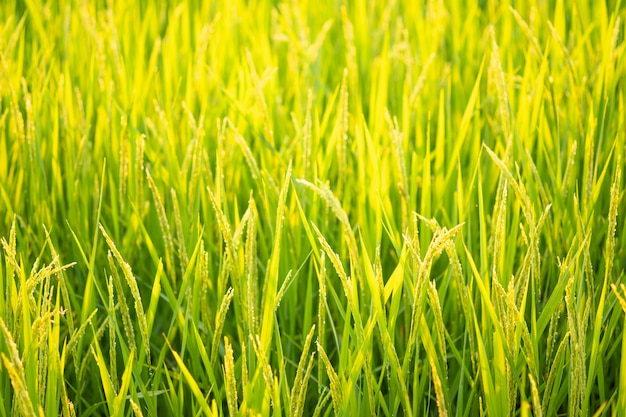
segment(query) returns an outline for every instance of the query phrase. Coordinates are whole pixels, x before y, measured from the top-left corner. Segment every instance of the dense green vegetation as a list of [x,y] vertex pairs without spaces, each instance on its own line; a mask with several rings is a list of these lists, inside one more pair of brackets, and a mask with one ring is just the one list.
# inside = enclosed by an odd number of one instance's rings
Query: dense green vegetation
[[626,201],[624,197],[625,117],[625,7],[613,1],[393,1],[5,0],[0,8],[0,416],[332,415],[551,416],[626,415]]

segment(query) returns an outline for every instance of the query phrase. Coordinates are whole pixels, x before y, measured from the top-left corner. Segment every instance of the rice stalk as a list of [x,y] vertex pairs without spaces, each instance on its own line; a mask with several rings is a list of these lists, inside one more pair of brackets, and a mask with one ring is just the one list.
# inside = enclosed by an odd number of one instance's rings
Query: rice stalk
[[293,416],[296,417],[300,417],[304,414],[305,408],[305,400],[306,402],[308,384],[311,378],[310,378],[315,362],[314,360],[315,352],[312,352],[304,375],[302,384],[299,390],[299,396],[295,399],[297,406],[294,411]]
[[227,291],[223,297],[219,310],[215,318],[215,324],[211,349],[210,359],[213,364],[217,358],[219,343],[224,325],[226,320],[226,315],[228,311],[229,307],[234,295],[234,290],[231,286]]
[[311,89],[309,89],[307,95],[307,102],[305,119],[302,131],[302,159],[301,163],[303,168],[303,178],[305,179],[311,175],[310,171],[312,146],[311,139],[312,141],[312,116],[313,94]]
[[567,318],[570,335],[569,339],[570,343],[571,360],[570,367],[570,385],[568,409],[568,413],[575,417],[581,414],[584,400],[587,377],[585,360],[586,356],[584,339],[585,341],[585,327],[581,321],[581,314],[574,297],[573,290],[574,279],[571,277],[566,287],[565,303],[567,310]]
[[261,340],[258,336],[254,336],[251,340],[255,355],[258,361],[258,366],[260,367],[263,378],[266,385],[266,389],[269,393],[271,406],[274,407],[276,400],[274,393],[274,374],[266,356],[268,354],[263,350],[263,346]]
[[351,279],[346,273],[342,263],[337,253],[335,253],[319,230],[315,224],[312,224],[313,228],[324,251],[329,258],[336,271],[341,283],[350,309],[351,309],[354,319],[357,320],[357,332],[362,333],[362,326],[359,320],[360,316],[358,306],[358,301],[356,298],[356,292]]
[[[70,355],[74,357],[75,363],[77,360],[77,347],[83,336],[88,326],[92,324],[92,321],[96,314],[98,310],[94,310],[75,332],[71,336],[66,346],[66,350]],[[77,367],[77,372],[79,367],[75,364],[76,369]]]
[[463,225],[461,224],[449,229],[443,228],[439,231],[435,232],[423,260],[421,260],[411,240],[405,236],[405,243],[410,250],[417,262],[419,262],[416,274],[416,279],[412,290],[413,300],[409,336],[405,355],[402,368],[406,372],[413,355],[418,324],[423,311],[423,297],[427,294],[424,290],[425,283],[431,268],[434,258],[440,255],[445,249],[447,244],[460,230]]
[[[220,232],[225,243],[226,267],[229,272],[233,272],[234,267],[237,263],[237,256],[231,232],[231,227],[224,213],[220,207],[217,198],[213,193],[210,188],[207,187],[207,189],[215,214]],[[234,284],[236,284],[236,280],[234,280]]]
[[246,390],[249,384],[249,374],[248,367],[247,363],[248,359],[245,341],[242,341],[241,344],[241,372],[242,390],[244,394],[244,399],[245,397]]
[[340,112],[338,116],[339,130],[339,139],[337,151],[338,155],[338,161],[339,177],[341,181],[345,181],[348,174],[348,142],[349,120],[349,102],[348,79],[348,69],[346,68],[343,72],[343,76],[340,91]]
[[341,5],[341,18],[342,22],[343,36],[346,48],[345,55],[345,59],[348,66],[344,72],[344,78],[347,70],[356,77],[358,67],[357,66],[357,61],[355,40],[354,33],[354,27],[348,14],[346,5]]
[[171,187],[171,194],[174,212],[175,225],[176,229],[176,241],[178,249],[177,253],[178,255],[181,266],[181,276],[184,276],[186,270],[188,265],[189,261],[185,244],[185,234],[183,228],[180,211],[177,195],[175,189]]
[[252,56],[249,50],[245,54],[246,57],[249,71],[252,81],[256,100],[259,111],[261,114],[263,122],[263,128],[266,139],[270,144],[274,144],[274,133],[269,112],[268,107],[263,90],[263,84],[257,73]]
[[130,265],[125,261],[115,244],[101,224],[100,223],[99,227],[110,249],[121,268],[126,282],[129,287],[134,300],[134,306],[136,313],[143,345],[148,363],[150,362],[150,340],[147,328],[147,320],[145,315],[137,282],[132,272]]
[[254,155],[245,138],[239,133],[237,129],[230,120],[226,119],[228,125],[233,134],[236,143],[242,151],[246,162],[255,181],[260,180],[261,174],[258,164]]
[[[317,342],[323,344],[325,343],[326,311],[326,305],[327,301],[326,296],[326,255],[324,251],[321,251],[319,271],[317,275],[319,288],[318,295],[318,314],[317,319],[318,335]],[[321,395],[323,384],[323,368],[318,363],[318,395]]]
[[14,395],[18,408],[21,414],[26,417],[36,417],[35,407],[32,402],[26,384],[26,376],[24,366],[19,354],[18,347],[15,342],[12,335],[3,320],[0,316],[0,328],[4,336],[5,344],[9,351],[8,357],[3,353],[1,353],[2,361],[13,387]]
[[[351,265],[358,265],[358,253],[356,237],[352,228],[350,221],[346,212],[343,208],[341,203],[332,191],[327,184],[318,181],[317,185],[311,183],[302,179],[298,179],[297,182],[312,190],[323,199],[342,225],[344,231],[350,257]],[[361,282],[358,275],[359,269],[355,268],[354,272],[356,275],[357,282]]]
[[439,417],[447,417],[448,415],[445,399],[444,393],[440,377],[438,373],[437,368],[434,364],[431,364],[432,377],[432,381],[435,393],[436,399],[437,408]]
[[303,401],[306,394],[306,389],[308,382],[308,377],[311,371],[313,363],[313,356],[309,361],[309,351],[311,343],[315,330],[315,325],[313,325],[305,340],[293,383],[292,389],[290,395],[290,416],[297,417],[301,416],[304,409],[304,403]]
[[325,367],[327,376],[328,376],[330,383],[330,391],[332,399],[333,407],[335,414],[339,416],[343,408],[343,397],[340,380],[324,350],[324,349],[318,340],[317,345],[317,350],[320,358]]
[[[116,307],[115,303],[113,277],[109,276],[107,287],[109,303],[108,305],[109,325],[109,358],[111,379],[113,384],[114,389],[119,390],[119,383],[117,375],[117,364],[116,351],[117,347],[116,334],[116,330],[117,324],[115,315]],[[109,260],[110,258],[110,252],[109,254]],[[132,350],[136,352],[136,349]]]
[[490,25],[489,30],[491,45],[491,50],[489,70],[489,79],[495,88],[498,101],[498,114],[500,119],[502,132],[508,144],[511,139],[511,119],[509,107],[509,101],[505,77],[502,67],[499,50],[496,40],[496,36],[494,27]]
[[251,195],[249,201],[249,211],[250,215],[247,226],[247,233],[245,245],[245,269],[246,285],[245,292],[247,296],[247,319],[249,330],[249,335],[256,334],[258,330],[258,277],[257,254],[257,219],[258,215],[254,198]]
[[135,417],[143,417],[143,413],[140,406],[131,398],[129,401]]
[[427,294],[434,318],[434,323],[437,334],[437,340],[443,365],[445,373],[444,376],[447,379],[448,364],[445,358],[447,351],[445,341],[445,327],[443,319],[442,310],[436,285],[434,281],[430,281],[427,290]]
[[[130,315],[130,311],[128,305],[123,289],[121,280],[119,276],[117,268],[114,264],[110,249],[106,255],[107,256],[111,273],[112,280],[118,295],[120,313],[122,317],[122,322],[127,343],[128,343],[131,350],[137,350],[133,322]],[[115,309],[111,313],[114,318],[115,313]]]
[[615,176],[610,189],[610,198],[608,218],[608,225],[605,255],[606,253],[605,264],[605,278],[610,276],[613,265],[615,254],[616,241],[615,236],[617,224],[618,208],[620,197],[621,175],[622,166],[621,157],[618,157],[616,167]]
[[175,284],[176,282],[176,274],[174,268],[173,256],[175,252],[174,247],[173,238],[170,225],[167,216],[165,208],[158,189],[150,173],[150,169],[146,169],[145,171],[148,184],[152,194],[160,225],[165,246],[165,261],[167,269],[172,276]]
[[533,410],[536,417],[542,417],[543,414],[539,398],[539,393],[536,381],[535,380],[532,375],[529,374],[528,377],[530,383],[531,389],[531,394]]
[[547,377],[544,389],[544,393],[541,405],[541,409],[549,413],[550,409],[550,400],[556,395],[553,391],[555,387],[555,383],[557,374],[561,369],[563,357],[566,351],[570,337],[570,332],[567,332],[558,347],[553,360],[549,368],[549,373]]
[[225,352],[223,369],[225,381],[225,387],[229,414],[233,416],[237,415],[238,411],[238,403],[237,386],[235,376],[233,350],[228,338],[226,336],[224,339]]
[[129,141],[127,137],[127,125],[128,123],[126,115],[122,115],[120,123],[121,127],[119,142],[119,189],[120,211],[124,212],[125,203],[127,196],[127,185],[128,181],[130,160]]
[[145,135],[141,134],[136,140],[135,145],[135,171],[133,176],[135,179],[135,192],[137,205],[140,209],[144,203],[143,196],[143,185],[144,171],[145,169],[144,164],[145,142]]

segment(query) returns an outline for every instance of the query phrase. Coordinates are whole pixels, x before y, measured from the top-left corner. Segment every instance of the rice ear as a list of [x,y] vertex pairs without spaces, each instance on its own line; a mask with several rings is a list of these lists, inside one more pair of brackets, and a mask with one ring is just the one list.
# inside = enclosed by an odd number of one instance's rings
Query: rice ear
[[138,285],[130,266],[124,259],[118,250],[115,244],[106,231],[104,227],[100,223],[99,227],[110,249],[121,268],[126,282],[130,289],[134,302],[134,306],[137,316],[142,342],[148,363],[150,363],[150,338],[148,333],[147,320],[144,310]]

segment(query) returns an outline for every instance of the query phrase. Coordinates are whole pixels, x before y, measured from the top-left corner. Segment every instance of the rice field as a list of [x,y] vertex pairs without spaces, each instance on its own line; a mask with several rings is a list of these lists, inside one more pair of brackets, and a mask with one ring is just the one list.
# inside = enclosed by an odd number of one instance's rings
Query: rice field
[[626,9],[621,1],[301,0],[4,0],[0,12],[0,417],[105,416],[520,416],[626,416],[626,359],[625,36]]

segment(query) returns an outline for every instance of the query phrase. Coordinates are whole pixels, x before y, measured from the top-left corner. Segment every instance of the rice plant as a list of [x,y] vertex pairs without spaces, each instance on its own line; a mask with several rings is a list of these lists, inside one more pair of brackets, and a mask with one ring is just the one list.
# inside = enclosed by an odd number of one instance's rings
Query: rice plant
[[0,7],[0,416],[320,416],[626,416],[626,204],[624,178],[625,141],[626,9],[620,1],[301,0],[49,0],[3,0]]

